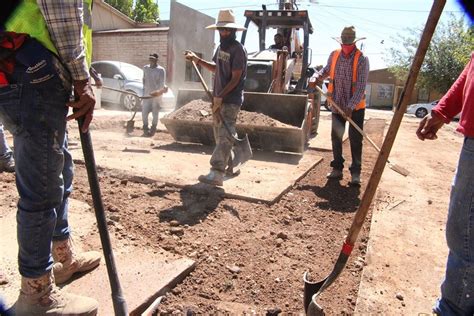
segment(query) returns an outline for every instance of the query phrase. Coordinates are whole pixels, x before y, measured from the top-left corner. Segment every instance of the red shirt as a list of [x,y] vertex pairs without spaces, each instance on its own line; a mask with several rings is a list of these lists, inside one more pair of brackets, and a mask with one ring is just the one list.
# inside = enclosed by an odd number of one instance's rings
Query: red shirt
[[459,124],[457,130],[467,137],[474,137],[474,52],[473,50],[470,61],[466,66],[461,74],[445,95],[441,99],[437,105],[433,109],[434,114],[443,119],[444,123],[449,123],[456,114],[461,113]]

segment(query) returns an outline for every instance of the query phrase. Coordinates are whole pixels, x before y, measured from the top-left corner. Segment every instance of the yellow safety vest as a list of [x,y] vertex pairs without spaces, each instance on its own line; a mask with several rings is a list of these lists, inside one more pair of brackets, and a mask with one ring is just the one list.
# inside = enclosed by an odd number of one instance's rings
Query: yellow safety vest
[[[328,96],[332,97],[334,90],[334,81],[336,64],[341,52],[341,49],[339,49],[335,51],[334,50],[331,64],[329,78],[329,83],[327,93]],[[355,93],[357,78],[357,67],[359,59],[362,54],[361,50],[356,49],[353,63],[352,72],[352,83],[351,85],[352,89],[352,93]],[[366,106],[365,92],[362,100],[356,105],[355,110],[364,109]]]
[[[57,49],[51,39],[43,16],[36,0],[23,0],[18,6],[5,25],[6,31],[8,31],[27,34],[36,39],[49,50],[55,54],[58,55]],[[84,0],[84,4],[83,8],[84,12],[83,19],[84,19],[83,34],[83,41],[86,52],[86,60],[89,66],[90,66],[92,59],[92,4],[93,0]]]

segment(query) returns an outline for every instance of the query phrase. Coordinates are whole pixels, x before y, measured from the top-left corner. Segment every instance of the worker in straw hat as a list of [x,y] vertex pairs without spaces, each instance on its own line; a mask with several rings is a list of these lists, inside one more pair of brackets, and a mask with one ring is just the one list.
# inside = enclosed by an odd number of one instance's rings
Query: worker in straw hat
[[[365,108],[365,91],[369,70],[369,61],[356,46],[356,42],[366,38],[357,38],[354,26],[348,26],[343,29],[340,37],[334,38],[342,47],[334,51],[329,56],[327,65],[319,72],[315,73],[314,77],[320,82],[329,76],[329,83],[327,93],[328,97],[332,99],[339,106],[346,116],[351,117],[354,122],[362,129],[364,120]],[[333,159],[330,165],[333,169],[327,176],[328,179],[342,180],[343,176],[344,159],[342,153],[342,139],[345,131],[346,119],[333,108],[332,111],[332,126],[331,135],[333,155]],[[349,127],[349,136],[352,158],[352,162],[350,168],[351,176],[350,185],[360,186],[361,161],[362,157],[362,143],[363,137],[351,124]]]
[[212,108],[216,145],[210,160],[211,168],[209,174],[199,176],[198,180],[204,183],[221,186],[223,185],[224,176],[236,176],[232,170],[231,157],[231,153],[234,142],[233,138],[227,131],[221,119],[224,120],[231,132],[235,135],[236,131],[235,126],[238,113],[243,102],[243,92],[247,69],[247,53],[243,45],[236,40],[236,32],[245,30],[245,28],[235,23],[235,19],[232,9],[219,10],[217,22],[205,28],[217,30],[220,36],[220,44],[216,50],[212,61],[207,61],[200,58],[192,52],[186,51],[186,58],[193,61],[197,64],[215,73],[213,87],[213,101]]

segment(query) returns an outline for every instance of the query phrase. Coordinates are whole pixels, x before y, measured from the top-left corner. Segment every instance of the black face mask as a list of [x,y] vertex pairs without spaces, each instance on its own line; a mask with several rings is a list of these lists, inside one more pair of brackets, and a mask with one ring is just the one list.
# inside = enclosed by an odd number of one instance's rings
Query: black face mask
[[224,36],[220,35],[220,47],[223,49],[227,49],[236,39],[236,30],[234,30],[226,37],[222,37]]

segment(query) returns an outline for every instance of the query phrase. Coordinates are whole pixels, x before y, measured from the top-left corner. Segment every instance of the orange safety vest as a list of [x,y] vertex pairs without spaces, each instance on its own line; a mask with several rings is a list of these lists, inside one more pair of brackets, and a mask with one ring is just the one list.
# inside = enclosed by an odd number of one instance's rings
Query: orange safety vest
[[[330,71],[329,85],[328,86],[327,95],[332,98],[333,93],[334,89],[334,81],[336,64],[342,50],[340,49],[334,51],[331,64]],[[361,50],[356,49],[353,63],[352,72],[352,93],[355,93],[357,78],[357,67],[359,58],[362,54]],[[362,109],[366,107],[365,91],[364,95],[361,101],[357,105],[355,109],[356,110]]]

